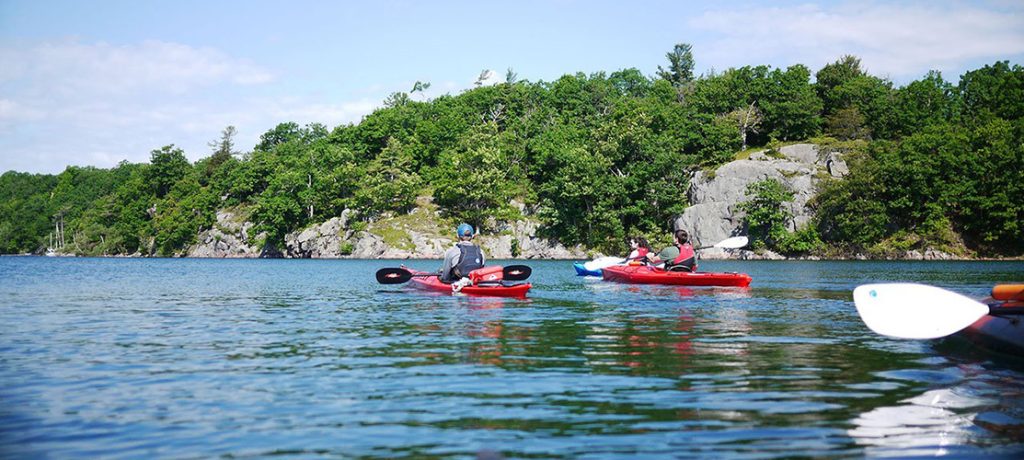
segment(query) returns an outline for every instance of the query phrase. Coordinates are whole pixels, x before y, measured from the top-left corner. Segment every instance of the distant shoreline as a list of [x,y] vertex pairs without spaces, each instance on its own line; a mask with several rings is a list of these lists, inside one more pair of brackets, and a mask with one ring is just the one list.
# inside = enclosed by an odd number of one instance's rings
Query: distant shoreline
[[[338,257],[334,258],[316,257],[305,258],[285,257],[178,257],[152,256],[116,255],[95,256],[87,255],[54,255],[50,256],[33,254],[0,254],[0,257],[47,258],[116,259],[184,259],[207,260],[324,260],[385,261],[413,261],[430,260],[441,261],[442,257],[432,258],[354,258]],[[842,258],[798,257],[779,259],[745,258],[712,258],[700,259],[704,261],[781,262],[832,262],[855,261],[874,262],[889,261],[930,262],[1001,262],[1024,261],[1024,256],[999,258],[960,258],[938,259],[896,258],[880,258],[856,257]],[[579,261],[584,259],[574,258],[500,258],[495,260],[540,261]]]

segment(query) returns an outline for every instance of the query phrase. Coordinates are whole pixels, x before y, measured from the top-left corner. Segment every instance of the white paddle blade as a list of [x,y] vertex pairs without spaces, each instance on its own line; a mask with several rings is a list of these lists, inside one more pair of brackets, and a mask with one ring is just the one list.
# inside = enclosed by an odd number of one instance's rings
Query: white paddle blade
[[601,257],[589,262],[583,263],[584,267],[588,270],[598,270],[606,268],[615,265],[623,263],[624,259],[617,257]]
[[870,329],[879,334],[898,338],[915,339],[932,339],[947,336],[965,328],[989,313],[989,307],[968,297],[933,286],[908,283],[889,283],[885,284],[870,284],[858,286],[853,293],[855,305],[863,321]]
[[714,245],[713,247],[725,249],[736,249],[744,247],[748,244],[748,238],[745,236],[738,236],[736,237],[728,238]]

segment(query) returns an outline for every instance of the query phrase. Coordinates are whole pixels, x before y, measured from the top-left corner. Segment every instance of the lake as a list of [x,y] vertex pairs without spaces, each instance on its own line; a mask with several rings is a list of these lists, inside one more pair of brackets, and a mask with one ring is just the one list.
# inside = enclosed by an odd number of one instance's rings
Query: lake
[[[850,292],[858,284],[882,281],[922,281],[980,298],[997,282],[1024,282],[1024,262],[840,262],[704,261],[702,271],[745,271],[755,278],[750,289],[629,286],[576,276],[569,261],[514,261],[532,266],[534,287],[527,299],[440,296],[374,282],[374,271],[402,261],[137,259],[0,257],[0,457],[111,458],[281,457],[628,458],[730,458],[976,455],[1016,457],[1024,453],[1024,359],[985,352],[963,340],[903,341],[876,336],[860,322]],[[433,271],[440,261],[406,261],[408,266]]]

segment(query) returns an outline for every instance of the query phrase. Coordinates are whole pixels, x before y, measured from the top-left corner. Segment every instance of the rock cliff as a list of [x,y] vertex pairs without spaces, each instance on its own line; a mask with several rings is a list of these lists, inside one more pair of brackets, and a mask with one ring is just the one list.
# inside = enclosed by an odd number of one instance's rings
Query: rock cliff
[[197,238],[198,243],[189,248],[184,254],[188,257],[215,258],[243,258],[272,257],[276,254],[272,251],[264,251],[258,241],[262,239],[262,235],[251,235],[253,224],[234,211],[222,210],[217,213],[215,226],[199,234]]
[[[223,211],[218,213],[216,226],[198,235],[198,243],[185,252],[188,257],[238,258],[273,257],[301,258],[411,259],[438,259],[455,241],[454,230],[438,218],[436,209],[427,197],[421,197],[420,206],[407,215],[380,219],[369,224],[352,222],[352,210],[345,210],[340,216],[286,235],[282,251],[256,247],[262,236],[251,237],[253,224],[233,212]],[[482,234],[477,241],[490,259],[524,258],[529,259],[587,259],[588,255],[584,247],[568,248],[558,242],[537,237],[538,222],[528,219],[506,223],[498,223],[495,231]]]
[[[710,245],[729,237],[747,233],[743,223],[744,214],[737,206],[750,198],[746,193],[747,185],[767,179],[776,179],[794,193],[794,199],[789,205],[792,218],[787,224],[791,231],[810,222],[813,213],[806,205],[815,194],[818,182],[826,176],[841,177],[848,172],[846,165],[839,154],[821,151],[815,144],[797,144],[780,148],[777,153],[768,150],[752,153],[748,159],[730,162],[713,171],[698,171],[692,176],[688,193],[690,205],[682,215],[683,227],[690,231],[696,245]],[[746,251],[729,254],[716,248],[702,252],[703,258],[721,258],[730,257],[749,258],[754,256]],[[773,258],[774,254],[767,254],[767,258]]]

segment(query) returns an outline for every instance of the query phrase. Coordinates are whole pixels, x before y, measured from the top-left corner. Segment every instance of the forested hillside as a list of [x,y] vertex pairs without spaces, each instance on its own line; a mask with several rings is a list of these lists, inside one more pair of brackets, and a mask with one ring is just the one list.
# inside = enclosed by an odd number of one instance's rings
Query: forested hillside
[[690,172],[728,162],[745,148],[808,140],[847,152],[851,173],[843,180],[828,181],[815,202],[818,216],[806,234],[833,252],[869,252],[890,248],[939,247],[981,256],[1016,256],[1024,252],[1024,68],[1001,61],[967,73],[955,85],[934,72],[902,87],[863,71],[857,58],[847,56],[814,72],[801,64],[782,69],[753,65],[695,77],[689,45],[677,45],[653,77],[635,68],[588,75],[571,73],[551,82],[519,80],[511,69],[503,82],[425,101],[420,83],[409,93],[396,93],[358,124],[333,127],[285,122],[265,133],[249,153],[236,151],[233,127],[227,127],[207,157],[193,164],[174,145],[153,149],[149,164],[123,163],[114,168],[70,167],[56,176],[8,172],[0,176],[0,254],[46,250],[56,226],[63,225],[64,252],[93,255],[110,254],[175,255],[193,242],[200,231],[214,225],[217,209],[243,208],[269,245],[280,245],[285,234],[352,209],[360,222],[410,210],[418,195],[431,195],[446,219],[470,222],[485,231],[497,220],[516,220],[526,211],[541,221],[543,234],[567,244],[619,252],[625,234],[665,235],[670,219],[688,206],[685,193]]

